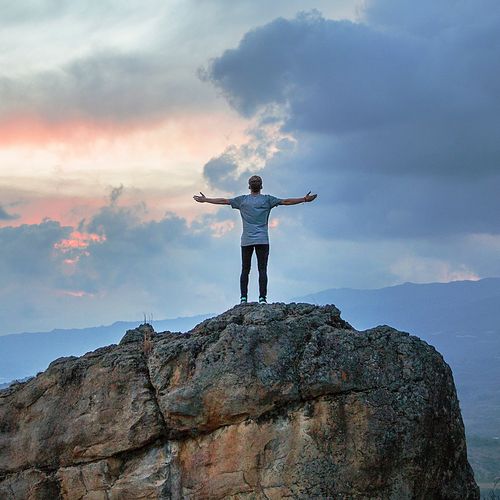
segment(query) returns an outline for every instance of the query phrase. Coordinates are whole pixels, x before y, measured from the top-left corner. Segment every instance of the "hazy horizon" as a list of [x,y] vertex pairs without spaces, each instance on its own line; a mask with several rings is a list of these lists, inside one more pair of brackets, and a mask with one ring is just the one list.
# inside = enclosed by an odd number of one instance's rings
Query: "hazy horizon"
[[[445,282],[434,282],[422,283],[406,282],[393,285],[387,287],[373,288],[351,288],[347,287],[337,288],[327,288],[322,290],[318,290],[309,294],[302,296],[292,297],[289,302],[296,301],[305,297],[319,295],[325,292],[332,291],[377,291],[408,285],[440,285],[455,283],[474,282],[488,280],[500,280],[500,277],[489,277],[476,280],[457,280]],[[116,324],[127,323],[135,323],[140,324],[144,322],[144,316],[137,318],[122,318],[116,319],[110,323],[102,324],[88,324],[83,326],[63,328],[57,327],[50,330],[41,331],[41,330],[22,331],[5,333],[0,333],[0,337],[7,335],[15,335],[35,333],[49,333],[60,330],[75,330],[108,327]],[[153,324],[168,321],[202,316],[210,314],[218,315],[225,310],[215,311],[200,311],[194,314],[182,316],[178,315],[170,317],[150,318],[146,317],[146,322]],[[228,307],[230,308],[238,304],[236,302]],[[277,300],[270,302],[285,302]]]

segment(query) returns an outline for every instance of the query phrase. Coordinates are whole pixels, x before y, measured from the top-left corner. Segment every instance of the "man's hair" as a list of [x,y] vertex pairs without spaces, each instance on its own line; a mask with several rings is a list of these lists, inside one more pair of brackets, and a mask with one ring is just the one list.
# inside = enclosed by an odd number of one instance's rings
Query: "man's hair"
[[257,192],[262,189],[262,180],[260,176],[254,175],[253,176],[249,178],[249,186],[252,192]]

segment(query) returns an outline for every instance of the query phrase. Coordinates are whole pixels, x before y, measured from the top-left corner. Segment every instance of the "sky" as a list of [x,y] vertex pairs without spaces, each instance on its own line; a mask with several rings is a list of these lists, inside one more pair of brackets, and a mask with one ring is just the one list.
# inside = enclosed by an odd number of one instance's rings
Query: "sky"
[[[0,0],[0,334],[108,324],[118,320],[142,321],[144,314],[159,319],[227,310],[239,301],[241,219],[232,207],[195,203],[194,194],[227,198],[248,193],[248,178],[256,173],[263,178],[263,192],[282,198],[319,194],[313,203],[276,207],[271,211],[268,301],[276,303],[329,288],[378,288],[406,282],[434,282],[500,276],[500,30],[500,4],[495,0],[338,0],[320,1],[282,0],[160,0],[124,1]],[[253,261],[248,300],[258,300],[257,266]]]

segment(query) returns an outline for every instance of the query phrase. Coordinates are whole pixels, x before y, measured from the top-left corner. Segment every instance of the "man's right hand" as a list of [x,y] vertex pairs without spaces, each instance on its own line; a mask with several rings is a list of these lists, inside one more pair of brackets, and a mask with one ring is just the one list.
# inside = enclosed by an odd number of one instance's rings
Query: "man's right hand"
[[206,202],[206,196],[200,191],[201,196],[197,195],[194,195],[193,198],[198,202]]

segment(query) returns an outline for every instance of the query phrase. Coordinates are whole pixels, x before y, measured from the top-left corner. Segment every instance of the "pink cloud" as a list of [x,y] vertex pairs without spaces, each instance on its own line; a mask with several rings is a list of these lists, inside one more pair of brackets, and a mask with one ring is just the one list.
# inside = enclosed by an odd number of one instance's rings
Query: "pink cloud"
[[63,239],[59,241],[54,244],[54,248],[64,253],[74,250],[79,250],[87,248],[91,243],[103,243],[106,239],[105,235],[100,235],[93,233],[85,233],[77,231],[73,231],[68,239]]
[[114,135],[121,131],[122,133],[130,129],[122,126],[88,122],[71,120],[67,121],[47,122],[34,117],[12,117],[8,119],[0,122],[0,144],[3,146],[12,146],[21,144],[40,145],[55,142],[70,142],[83,139],[87,140],[98,136],[107,136]]
[[[244,141],[248,123],[235,115],[225,112],[215,112],[203,114],[188,112],[167,115],[161,118],[130,122],[102,121],[73,117],[52,121],[45,120],[37,116],[24,115],[12,116],[0,120],[0,145],[9,147],[22,145],[37,146],[55,143],[73,144],[76,148],[100,141],[112,141],[116,138],[132,134],[140,134],[148,147],[154,146],[158,151],[187,150],[192,154],[205,156],[208,149],[215,151],[226,146],[228,141],[235,143]],[[156,130],[161,134],[161,138],[156,135]],[[150,138],[141,135],[147,132]]]
[[90,217],[99,211],[105,202],[105,197],[70,196],[48,194],[44,196],[35,193],[27,192],[20,192],[17,196],[13,191],[10,196],[14,199],[17,198],[23,200],[16,205],[16,213],[20,215],[17,219],[1,222],[15,227],[24,224],[39,224],[42,220],[46,218],[59,221],[62,225],[76,226],[84,217]]

